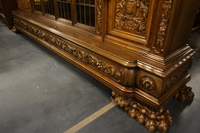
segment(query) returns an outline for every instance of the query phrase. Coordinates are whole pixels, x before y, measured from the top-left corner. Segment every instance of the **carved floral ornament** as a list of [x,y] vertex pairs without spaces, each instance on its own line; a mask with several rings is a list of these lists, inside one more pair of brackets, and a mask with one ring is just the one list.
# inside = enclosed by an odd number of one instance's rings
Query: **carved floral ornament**
[[124,80],[124,72],[122,72],[121,68],[118,67],[103,60],[88,52],[83,50],[83,49],[73,46],[74,45],[70,42],[63,40],[65,39],[60,39],[57,37],[53,35],[46,33],[46,32],[32,26],[21,20],[15,18],[14,21],[15,24],[23,28],[27,31],[42,39],[50,44],[63,51],[68,53],[77,59],[84,63],[89,65],[93,68],[97,70],[98,70],[105,75],[109,76],[111,78],[115,81],[119,83],[123,82]]
[[116,9],[115,24],[115,28],[129,32],[140,35],[145,35],[146,26],[148,13],[149,4],[149,0],[116,0]]
[[102,12],[102,7],[101,2],[102,4],[101,0],[96,1],[98,2],[97,5],[97,20],[96,24],[97,22],[96,31],[97,34],[101,34],[102,32],[102,26],[101,28],[102,22],[102,15],[101,10]]
[[172,7],[172,0],[165,0],[162,7],[162,11],[160,23],[159,28],[157,34],[157,38],[155,46],[151,47],[154,49],[154,53],[159,54],[163,52],[164,50],[163,51],[164,46],[164,42],[167,29],[169,20],[170,19],[170,15]]
[[144,76],[140,78],[140,84],[146,91],[151,92],[156,92],[157,87],[156,84],[155,80],[153,78],[146,76]]

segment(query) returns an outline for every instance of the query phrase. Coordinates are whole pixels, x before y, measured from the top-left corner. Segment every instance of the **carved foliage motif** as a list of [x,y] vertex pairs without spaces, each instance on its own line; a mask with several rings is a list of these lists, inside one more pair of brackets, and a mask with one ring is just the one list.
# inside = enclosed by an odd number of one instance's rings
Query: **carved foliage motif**
[[115,0],[117,1],[116,6],[116,11],[115,24],[115,28],[126,31],[136,34],[141,35],[145,35],[146,26],[148,13],[148,9],[149,3],[148,4],[147,0]]
[[101,34],[102,30],[101,26],[102,22],[102,5],[100,4],[102,4],[101,0],[98,0],[97,7],[97,20],[96,24],[97,22],[96,28],[96,32],[97,34]]
[[140,78],[140,84],[146,91],[151,92],[156,92],[157,87],[156,84],[155,80],[153,78],[145,76],[144,76]]
[[144,124],[147,129],[151,132],[153,132],[157,130],[160,132],[165,133],[167,130],[168,126],[172,125],[172,118],[170,115],[169,111],[162,108],[156,111],[141,102],[136,100],[136,99],[131,98],[127,98],[123,97],[118,94],[114,92],[112,92],[112,96],[114,101],[121,107],[123,107],[125,111],[127,111],[130,117],[136,119],[140,124]]
[[155,46],[153,48],[155,53],[158,54],[162,53],[163,51],[165,36],[168,25],[169,20],[172,7],[172,0],[165,0],[162,7],[161,21],[159,27],[157,34],[157,38]]
[[[173,75],[171,76],[167,82],[167,83],[166,87],[165,92],[169,90],[177,81],[178,83],[178,79],[179,80],[187,73],[191,66],[191,62],[187,64],[177,72]],[[181,61],[180,63],[182,64]]]
[[14,21],[15,24],[23,28],[27,31],[42,39],[52,45],[59,49],[64,51],[68,53],[77,59],[85,63],[98,70],[104,74],[110,77],[117,82],[121,83],[124,79],[124,74],[119,67],[113,65],[108,63],[107,62],[102,60],[88,52],[85,51],[80,48],[73,46],[74,45],[70,42],[60,39],[55,36],[49,34],[44,31],[41,30],[30,25],[25,22],[15,18]]

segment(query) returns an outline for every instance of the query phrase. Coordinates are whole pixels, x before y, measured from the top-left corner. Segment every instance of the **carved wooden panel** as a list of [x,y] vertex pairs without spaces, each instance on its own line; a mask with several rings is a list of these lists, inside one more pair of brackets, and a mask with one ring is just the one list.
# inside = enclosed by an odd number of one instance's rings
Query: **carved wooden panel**
[[17,0],[19,8],[23,9],[27,11],[31,11],[32,9],[30,4],[30,0]]
[[145,35],[147,20],[149,5],[149,4],[148,0],[117,0],[115,10],[116,10],[115,23],[115,28],[125,31],[140,35]]

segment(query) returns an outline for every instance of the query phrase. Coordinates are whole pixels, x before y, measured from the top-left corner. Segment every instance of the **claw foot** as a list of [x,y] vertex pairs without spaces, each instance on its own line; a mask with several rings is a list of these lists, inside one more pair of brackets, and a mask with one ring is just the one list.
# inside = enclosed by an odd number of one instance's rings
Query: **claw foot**
[[139,124],[144,124],[148,131],[149,130],[151,132],[158,131],[162,133],[165,133],[167,130],[168,126],[172,125],[172,118],[170,115],[169,111],[162,108],[161,109],[156,111],[149,107],[136,100],[132,98],[126,98],[119,95],[114,92],[112,92],[112,96],[114,101],[121,107],[123,107],[125,111],[127,111],[130,117],[135,119],[137,120]]
[[192,92],[192,88],[190,87],[184,87],[184,88],[180,90],[178,94],[175,95],[175,98],[183,102],[192,102],[194,97],[194,93]]

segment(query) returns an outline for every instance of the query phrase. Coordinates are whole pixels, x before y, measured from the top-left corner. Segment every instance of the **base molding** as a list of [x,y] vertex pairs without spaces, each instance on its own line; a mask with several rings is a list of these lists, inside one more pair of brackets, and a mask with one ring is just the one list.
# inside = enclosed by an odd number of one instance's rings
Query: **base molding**
[[157,130],[158,131],[164,133],[165,133],[170,125],[172,125],[172,118],[170,115],[170,114],[169,110],[166,110],[162,108],[158,110],[155,110],[149,106],[135,99],[131,98],[126,98],[114,92],[112,92],[112,96],[113,100],[117,103],[118,106],[124,108],[125,111],[129,113],[127,114],[132,118],[136,119],[139,124],[144,124],[148,131],[152,132]]

